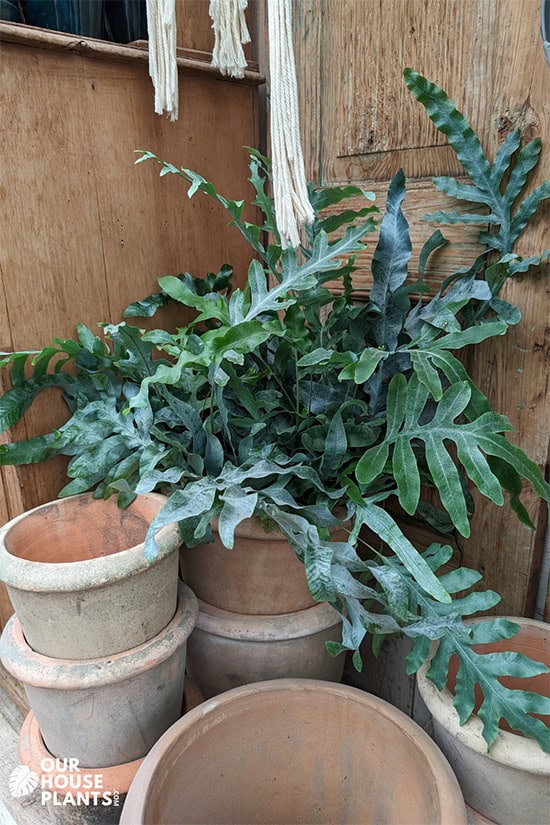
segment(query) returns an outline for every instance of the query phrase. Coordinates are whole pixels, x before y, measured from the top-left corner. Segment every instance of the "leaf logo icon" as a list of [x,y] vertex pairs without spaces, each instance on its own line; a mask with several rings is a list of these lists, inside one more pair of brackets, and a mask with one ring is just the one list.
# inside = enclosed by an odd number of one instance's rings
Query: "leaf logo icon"
[[36,772],[32,771],[27,765],[20,765],[12,771],[9,780],[9,790],[12,796],[17,798],[31,794],[39,784],[39,778]]

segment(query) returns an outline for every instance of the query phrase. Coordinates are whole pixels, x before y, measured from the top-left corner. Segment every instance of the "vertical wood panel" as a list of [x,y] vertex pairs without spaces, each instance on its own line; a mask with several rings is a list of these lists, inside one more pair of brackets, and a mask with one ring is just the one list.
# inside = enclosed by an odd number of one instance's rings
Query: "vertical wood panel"
[[[135,149],[148,149],[179,165],[194,169],[215,182],[220,192],[237,199],[250,196],[245,146],[258,144],[257,86],[223,80],[218,75],[180,69],[180,84],[184,87],[180,119],[175,124],[153,113],[153,97],[146,61],[139,59],[122,62],[115,57],[80,54],[73,38],[61,36],[63,47],[3,42],[0,70],[0,136],[3,152],[0,174],[0,218],[3,224],[0,251],[0,345],[3,350],[42,348],[54,337],[74,336],[76,323],[119,322],[125,305],[155,290],[159,276],[187,271],[200,276],[229,262],[235,266],[236,282],[242,282],[250,259],[250,249],[219,206],[200,193],[189,201],[185,182],[174,177],[159,179],[159,167],[151,162],[134,167]],[[65,459],[60,457],[33,467],[1,468],[3,520],[55,497],[64,482]],[[41,433],[63,422],[67,414],[58,392],[45,393],[25,414],[24,422],[9,432],[8,437],[22,438]],[[172,329],[186,318],[184,310],[163,316]]]
[[[412,99],[402,81],[402,69],[409,65],[443,87],[469,118],[491,158],[512,127],[520,126],[525,140],[541,135],[544,156],[530,187],[550,176],[550,74],[540,41],[539,0],[335,0],[297,0],[295,38],[306,165],[310,177],[322,185],[350,181],[376,191],[378,205],[383,209],[385,187],[401,165],[410,181],[405,208],[416,244],[432,231],[420,218],[421,213],[450,205],[447,198],[434,190],[428,178],[433,175],[460,174],[462,169],[417,102]],[[524,319],[505,336],[472,349],[467,367],[497,410],[507,414],[518,431],[510,436],[542,467],[547,462],[550,426],[548,296],[548,278],[531,273],[508,284],[503,297],[519,306]],[[534,607],[545,509],[529,488],[523,499],[539,531],[533,532],[520,525],[512,511],[479,499],[470,540],[461,542],[464,563],[484,571],[486,585],[502,593],[501,613],[531,614]],[[445,237],[462,239],[431,260],[427,280],[434,286],[450,272],[472,261],[478,252],[477,228],[444,227]],[[550,245],[549,225],[550,209],[547,203],[517,249],[523,255],[535,254]],[[363,269],[353,278],[359,289],[368,289],[371,248],[358,259]]]
[[[532,274],[508,282],[502,297],[520,307],[523,320],[502,339],[487,342],[471,351],[468,365],[471,375],[487,393],[496,409],[508,415],[517,430],[508,437],[543,468],[547,465],[550,429],[550,395],[549,388],[550,346],[549,308],[550,286],[547,265],[544,273]],[[520,127],[525,141],[540,135],[543,145],[542,159],[529,184],[530,190],[550,176],[550,70],[545,62],[538,25],[539,6],[536,0],[502,0],[496,6],[495,35],[491,42],[492,84],[478,84],[478,95],[487,95],[484,137],[492,155],[511,128]],[[480,501],[473,523],[472,537],[465,545],[465,558],[484,569],[486,581],[504,596],[497,612],[531,616],[534,611],[546,510],[527,484],[522,497],[534,523],[542,526],[536,533],[522,526],[509,508],[494,508]],[[547,201],[538,211],[536,219],[517,246],[519,254],[532,255],[550,245],[550,207]],[[484,14],[491,5],[481,3],[481,10]]]
[[[210,0],[176,0],[177,45],[184,48],[207,52],[212,52],[214,41],[214,36],[212,28],[212,21],[209,15]],[[262,29],[258,22],[262,13],[264,0],[249,0],[245,15],[252,42],[244,45],[245,56],[249,59],[258,61],[258,40],[262,35]]]

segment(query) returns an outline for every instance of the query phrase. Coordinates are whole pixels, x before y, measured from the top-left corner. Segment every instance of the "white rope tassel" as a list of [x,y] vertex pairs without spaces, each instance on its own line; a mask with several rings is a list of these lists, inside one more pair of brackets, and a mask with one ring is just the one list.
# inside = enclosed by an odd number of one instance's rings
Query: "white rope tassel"
[[271,90],[270,96],[271,126],[271,149],[273,168],[273,189],[276,220],[283,248],[300,246],[299,227],[314,222],[314,213],[308,196],[300,134],[297,85],[292,36],[292,17],[291,0],[268,0],[268,14],[269,58]]
[[250,37],[245,17],[248,0],[210,0],[209,13],[212,20],[212,27],[215,39],[212,55],[212,65],[220,70],[223,75],[228,75],[235,78],[243,78],[247,64],[242,45],[250,42]]
[[178,118],[178,74],[176,58],[176,31],[175,0],[147,0],[146,4],[149,39],[149,73],[152,79],[155,93],[155,112],[161,115],[165,112],[170,115],[171,122]]

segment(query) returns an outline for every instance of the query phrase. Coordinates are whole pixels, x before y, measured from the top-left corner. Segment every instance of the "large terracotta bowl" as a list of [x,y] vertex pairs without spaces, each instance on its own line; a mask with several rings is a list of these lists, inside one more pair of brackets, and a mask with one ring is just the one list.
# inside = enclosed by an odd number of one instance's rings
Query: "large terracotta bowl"
[[171,727],[161,738],[146,757],[131,786],[121,817],[121,825],[286,825],[301,823],[309,825],[354,825],[372,823],[394,825],[466,825],[466,811],[459,785],[440,751],[423,730],[402,713],[380,699],[350,687],[322,681],[299,679],[282,679],[240,687],[205,702]]

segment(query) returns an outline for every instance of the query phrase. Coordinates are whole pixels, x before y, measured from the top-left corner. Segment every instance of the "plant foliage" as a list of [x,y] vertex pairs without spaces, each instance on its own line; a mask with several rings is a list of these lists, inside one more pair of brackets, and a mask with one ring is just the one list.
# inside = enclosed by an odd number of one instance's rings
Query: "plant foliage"
[[[441,641],[429,673],[442,685],[452,653],[460,658],[457,707],[463,721],[472,712],[473,683],[480,683],[487,699],[480,712],[489,744],[501,716],[548,748],[548,737],[529,714],[543,702],[501,687],[497,677],[505,673],[528,675],[540,667],[525,659],[484,656],[473,651],[472,642],[494,640],[511,629],[498,620],[468,629],[462,617],[492,607],[498,597],[490,592],[451,597],[472,586],[480,577],[466,569],[440,574],[450,549],[435,545],[422,555],[404,535],[386,505],[393,496],[405,510],[468,536],[471,501],[469,485],[500,506],[507,491],[519,517],[530,523],[518,496],[524,478],[548,501],[549,491],[537,466],[507,440],[509,420],[495,412],[453,352],[505,333],[518,314],[497,297],[503,282],[521,265],[510,246],[547,190],[543,187],[511,213],[537,151],[520,152],[503,196],[499,187],[516,145],[511,138],[490,166],[476,136],[442,91],[407,69],[405,81],[454,148],[472,180],[471,188],[455,182],[436,183],[448,193],[490,207],[490,224],[499,227],[498,234],[481,236],[489,250],[500,254],[499,260],[456,271],[432,297],[422,280],[428,257],[448,242],[437,229],[420,251],[418,277],[408,271],[412,245],[403,206],[406,195],[405,174],[400,170],[391,183],[382,220],[370,194],[352,185],[309,191],[316,218],[299,249],[281,249],[269,190],[270,161],[250,149],[250,181],[260,222],[247,221],[244,202],[225,199],[204,177],[143,152],[138,161],[158,161],[161,175],[174,174],[189,183],[188,197],[201,193],[221,203],[254,252],[245,286],[232,289],[229,265],[201,279],[188,274],[160,278],[160,290],[128,306],[126,318],[150,317],[171,301],[194,311],[194,320],[174,331],[160,328],[147,332],[127,322],[105,325],[101,337],[81,325],[76,340],[58,340],[40,352],[8,354],[2,363],[10,370],[12,387],[0,401],[0,420],[3,430],[17,422],[39,393],[54,386],[64,392],[70,419],[50,434],[0,446],[0,464],[30,463],[59,454],[70,456],[64,496],[92,489],[99,498],[117,494],[123,507],[137,495],[158,489],[167,493],[168,502],[152,522],[145,544],[148,558],[156,554],[155,534],[161,526],[177,520],[187,547],[211,541],[211,521],[217,517],[222,543],[231,549],[237,524],[255,514],[281,529],[302,561],[313,598],[332,604],[342,614],[342,640],[328,644],[331,654],[350,649],[356,668],[361,668],[359,648],[367,632],[378,638],[401,630],[415,641],[409,664],[412,672],[425,660],[432,640]],[[354,304],[353,281],[357,254],[379,233],[372,260],[372,288],[365,303]],[[362,531],[368,528],[385,542],[384,555],[365,544]],[[352,523],[348,541],[331,541],[331,526]],[[440,494],[440,511],[422,499],[422,489],[431,487]],[[341,282],[341,295],[334,295],[325,284]]]

